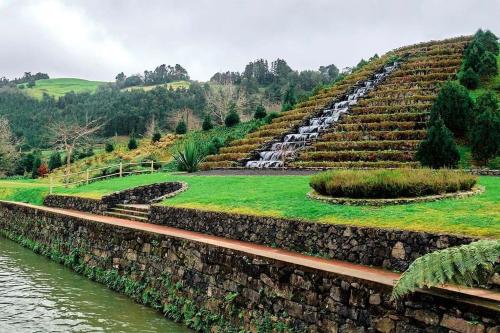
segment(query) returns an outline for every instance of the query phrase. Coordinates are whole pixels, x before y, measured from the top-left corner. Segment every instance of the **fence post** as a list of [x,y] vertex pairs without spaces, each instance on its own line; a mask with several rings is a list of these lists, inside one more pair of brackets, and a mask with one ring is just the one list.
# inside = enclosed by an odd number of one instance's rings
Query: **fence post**
[[89,175],[89,171],[87,168],[86,173],[86,183],[88,186],[89,182],[89,177],[90,179]]
[[151,173],[154,173],[154,162],[155,161],[151,160]]
[[53,176],[50,176],[50,183],[49,190],[49,194],[53,194]]
[[119,177],[122,177],[123,173],[123,164],[124,163],[120,162],[119,167]]

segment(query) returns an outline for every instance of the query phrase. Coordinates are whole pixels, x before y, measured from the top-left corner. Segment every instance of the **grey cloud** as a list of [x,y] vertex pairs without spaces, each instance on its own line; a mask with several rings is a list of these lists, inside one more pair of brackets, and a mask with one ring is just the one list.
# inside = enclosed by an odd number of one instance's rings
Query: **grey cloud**
[[[162,63],[172,64],[179,63],[186,67],[194,79],[207,80],[214,72],[224,70],[242,70],[248,61],[262,57],[271,60],[284,57],[294,69],[315,69],[322,65],[333,63],[340,67],[352,65],[361,59],[404,45],[432,39],[438,39],[473,33],[479,27],[488,28],[500,34],[500,22],[497,18],[500,8],[499,0],[424,0],[416,1],[362,0],[340,1],[312,0],[308,1],[286,0],[149,1],[123,0],[24,1],[0,0],[0,51],[0,75],[19,75],[26,70],[47,72],[53,76],[80,77],[91,79],[113,80],[115,74],[121,71],[128,73],[141,72]],[[56,27],[49,21],[71,16],[79,24]],[[37,13],[45,13],[41,19]],[[78,29],[79,25],[87,29]]]

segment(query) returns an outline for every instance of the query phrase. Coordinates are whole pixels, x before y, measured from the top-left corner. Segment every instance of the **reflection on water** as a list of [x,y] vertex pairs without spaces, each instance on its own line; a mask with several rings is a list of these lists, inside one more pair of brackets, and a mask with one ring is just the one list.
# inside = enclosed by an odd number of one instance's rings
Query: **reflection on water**
[[111,291],[101,285],[88,280],[66,268],[30,251],[11,241],[0,237],[0,332],[16,333],[21,332],[173,332],[191,332],[184,327],[169,321],[153,310],[135,303],[126,297]]

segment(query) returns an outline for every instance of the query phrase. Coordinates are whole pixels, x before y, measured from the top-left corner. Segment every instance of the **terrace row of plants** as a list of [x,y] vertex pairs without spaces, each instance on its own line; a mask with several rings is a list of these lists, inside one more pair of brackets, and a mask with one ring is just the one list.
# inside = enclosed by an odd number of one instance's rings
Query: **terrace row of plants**
[[354,106],[350,113],[341,118],[338,124],[322,135],[306,150],[299,154],[298,158],[289,164],[294,167],[375,167],[406,167],[419,165],[415,160],[415,153],[421,140],[426,137],[426,124],[429,113],[442,83],[455,77],[460,67],[462,54],[471,37],[463,37],[455,39],[399,49],[395,53],[407,52],[408,55],[405,62],[382,83]]

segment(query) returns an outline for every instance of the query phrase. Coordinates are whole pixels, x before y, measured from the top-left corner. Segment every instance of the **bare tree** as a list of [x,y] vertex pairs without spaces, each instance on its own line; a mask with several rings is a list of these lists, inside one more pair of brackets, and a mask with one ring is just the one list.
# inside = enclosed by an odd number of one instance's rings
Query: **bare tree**
[[61,121],[52,123],[49,128],[52,135],[54,147],[59,150],[63,150],[66,155],[66,180],[68,180],[71,172],[71,159],[75,149],[87,143],[92,134],[96,132],[104,126],[104,122],[100,119],[90,120],[87,119],[85,124],[81,125],[76,122]]
[[246,106],[247,102],[247,97],[245,93],[240,89],[236,86],[230,83],[225,83],[221,85],[211,86],[209,90],[206,91],[206,98],[209,109],[213,117],[217,123],[222,124],[224,123],[224,120],[228,112],[231,101],[235,103],[238,110],[242,110]]
[[0,174],[7,174],[12,173],[15,167],[15,163],[19,157],[19,153],[16,149],[16,146],[20,144],[20,141],[16,140],[12,133],[8,120],[4,117],[0,117]]

